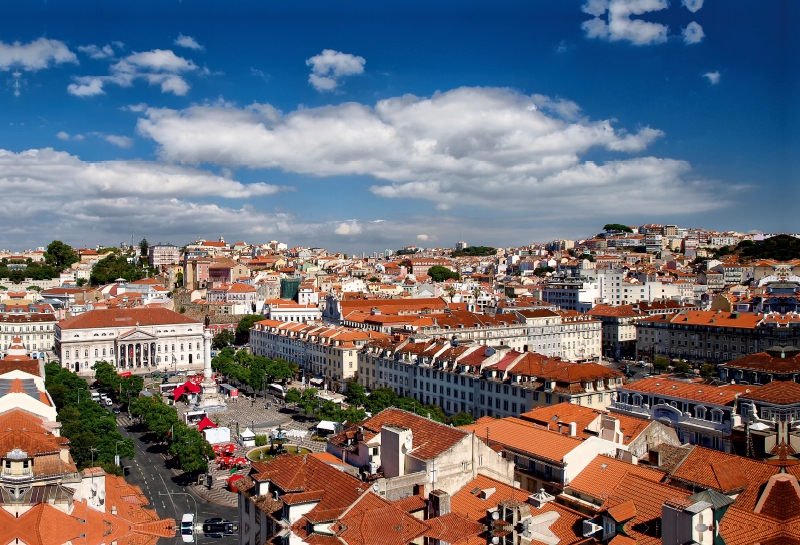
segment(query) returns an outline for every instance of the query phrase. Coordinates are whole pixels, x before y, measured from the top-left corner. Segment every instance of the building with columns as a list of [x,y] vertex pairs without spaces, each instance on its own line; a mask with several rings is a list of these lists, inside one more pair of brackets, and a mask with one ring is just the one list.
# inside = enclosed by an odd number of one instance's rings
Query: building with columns
[[203,324],[181,314],[162,308],[145,308],[119,309],[93,310],[59,322],[55,331],[55,350],[63,366],[83,376],[93,374],[91,367],[98,361],[107,361],[116,365],[119,371],[148,372],[158,369],[178,370],[203,367]]

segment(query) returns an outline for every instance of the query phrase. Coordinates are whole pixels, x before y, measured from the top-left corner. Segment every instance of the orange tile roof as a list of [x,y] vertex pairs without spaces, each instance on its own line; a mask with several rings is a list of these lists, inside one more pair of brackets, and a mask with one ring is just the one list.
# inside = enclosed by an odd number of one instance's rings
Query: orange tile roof
[[618,516],[635,515],[624,523],[623,528],[624,534],[640,545],[661,545],[660,533],[656,531],[653,522],[661,519],[662,506],[667,500],[675,498],[683,499],[689,496],[690,492],[664,484],[651,481],[640,476],[628,473],[621,480],[610,495],[607,503],[610,514],[618,509],[622,511]]
[[63,330],[90,328],[115,327],[132,327],[137,324],[144,326],[175,324],[195,324],[202,328],[201,323],[191,318],[164,308],[158,307],[154,308],[137,308],[125,309],[121,308],[102,310],[93,310],[59,322],[58,327]]
[[665,476],[664,472],[642,465],[636,465],[607,456],[598,455],[576,476],[568,484],[569,489],[599,500],[602,505],[626,475],[632,474],[653,482],[661,482]]
[[[529,493],[496,480],[480,474],[451,497],[451,512],[473,521],[486,525],[486,515],[487,509],[496,507],[500,502],[515,499],[519,501],[525,501]],[[559,540],[558,545],[571,545],[575,543],[584,542],[581,523],[585,516],[573,510],[553,502],[548,502],[538,509],[531,506],[531,514],[535,516],[549,512],[555,512],[560,516],[550,525],[549,530],[555,534]],[[458,545],[487,545],[486,533],[479,535],[458,543]],[[475,489],[482,490],[491,488],[496,489],[488,498],[482,499],[479,493],[473,493]]]
[[565,456],[581,444],[582,439],[567,436],[535,426],[531,423],[518,419],[507,418],[503,419],[496,419],[492,417],[482,417],[474,423],[459,429],[472,432],[485,441],[488,433],[489,443],[500,444],[507,448],[526,453],[558,463],[562,463]]
[[[711,488],[722,493],[745,490],[751,482],[765,482],[769,476],[778,472],[779,468],[762,462],[698,446],[695,446],[672,473],[669,477],[670,481],[689,484],[696,487]],[[744,501],[750,494],[742,494],[737,501]],[[748,503],[754,505],[752,498]]]
[[[671,379],[667,377],[650,377],[626,385],[619,389],[629,391],[652,395],[657,397],[661,396],[695,401],[723,406],[732,405],[737,397],[742,393],[743,388],[731,385],[717,386],[699,383],[689,383]],[[754,385],[745,389],[756,389]]]
[[741,397],[746,399],[766,402],[781,405],[787,405],[800,402],[800,383],[792,381],[773,381],[765,385],[754,389],[750,392],[741,394]]
[[[545,427],[549,429],[557,431],[559,422],[561,424],[575,422],[578,434],[585,438],[595,435],[586,433],[586,428],[593,422],[598,419],[603,412],[598,410],[565,402],[549,406],[540,406],[520,415],[521,419],[532,422]],[[569,433],[568,425],[564,431],[562,427],[562,433]]]
[[357,425],[378,434],[383,426],[392,425],[411,429],[413,434],[413,443],[414,451],[410,455],[420,460],[430,460],[440,455],[453,447],[468,434],[463,428],[454,428],[426,418],[395,408],[389,408],[361,422]]

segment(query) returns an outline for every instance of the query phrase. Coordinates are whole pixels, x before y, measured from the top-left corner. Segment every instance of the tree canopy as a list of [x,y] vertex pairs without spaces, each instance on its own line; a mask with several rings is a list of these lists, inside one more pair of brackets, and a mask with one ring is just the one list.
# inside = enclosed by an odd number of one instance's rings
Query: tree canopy
[[223,329],[213,337],[212,342],[212,346],[216,349],[221,349],[234,344],[235,340],[235,336],[233,332],[227,329]]
[[80,258],[72,247],[58,240],[53,240],[47,247],[44,256],[46,264],[60,271],[79,261]]
[[176,410],[166,404],[159,398],[142,396],[131,402],[130,410],[132,415],[140,418],[145,427],[161,441],[165,441],[169,443],[168,452],[176,458],[181,468],[188,473],[200,473],[208,470],[208,459],[213,458],[214,454],[212,447],[196,429],[191,429],[179,418]]
[[603,230],[607,232],[612,231],[617,231],[631,233],[634,231],[630,227],[622,224],[616,223],[612,223],[604,225]]
[[135,455],[133,440],[123,439],[118,430],[115,416],[91,399],[86,382],[75,374],[55,362],[45,365],[45,386],[53,399],[58,410],[57,420],[62,424],[61,435],[70,439],[70,452],[80,470],[92,465],[101,466],[106,471],[113,474],[121,474],[121,469],[114,465],[114,457],[116,453],[125,458],[132,459]]
[[135,263],[129,263],[126,256],[114,253],[108,256],[98,261],[93,268],[90,278],[90,283],[94,285],[106,284],[114,282],[118,278],[123,278],[129,282],[144,278],[149,269],[137,267]]
[[427,274],[436,282],[441,282],[448,279],[452,279],[459,280],[459,274],[443,266],[437,265],[428,269]]
[[492,247],[480,246],[469,246],[463,249],[454,250],[451,255],[454,257],[467,256],[474,257],[478,257],[491,256],[496,254],[496,249]]
[[263,315],[257,314],[251,314],[240,319],[236,329],[236,344],[244,344],[250,341],[250,330],[253,326],[254,323],[265,319]]

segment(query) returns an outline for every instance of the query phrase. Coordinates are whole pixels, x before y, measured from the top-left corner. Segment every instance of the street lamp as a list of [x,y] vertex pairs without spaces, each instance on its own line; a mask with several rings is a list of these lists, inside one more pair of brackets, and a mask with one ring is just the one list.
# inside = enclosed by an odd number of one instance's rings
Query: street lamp
[[121,464],[119,463],[118,446],[121,443],[125,443],[125,440],[119,440],[121,441],[116,441],[115,446],[115,462],[118,467],[121,467]]
[[[184,492],[171,492],[168,490],[166,494],[159,492],[159,496],[185,495],[193,500],[195,507],[193,532],[193,539],[195,533],[197,522],[198,524],[198,511],[197,504],[196,500],[194,496],[188,493]],[[195,541],[199,541],[198,537]]]

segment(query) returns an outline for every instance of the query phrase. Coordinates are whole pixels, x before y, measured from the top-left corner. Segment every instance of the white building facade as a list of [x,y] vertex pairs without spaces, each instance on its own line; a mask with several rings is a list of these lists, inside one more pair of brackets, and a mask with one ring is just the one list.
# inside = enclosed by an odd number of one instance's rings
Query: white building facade
[[157,369],[176,370],[203,367],[203,324],[185,316],[163,308],[124,309],[93,310],[60,322],[55,326],[55,350],[61,361],[61,365],[83,376],[91,376],[93,372],[91,368],[97,361],[106,361],[115,365],[120,372],[150,372]]

